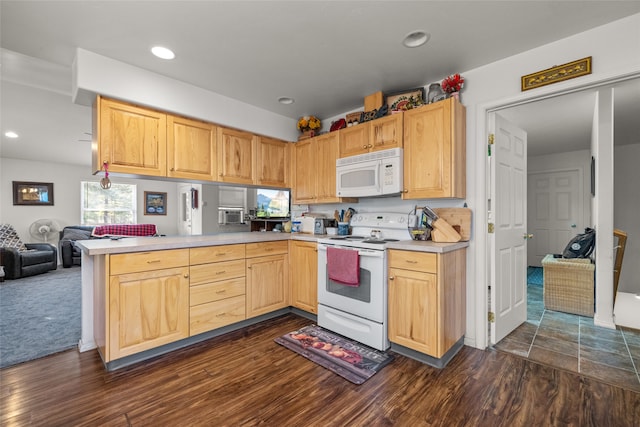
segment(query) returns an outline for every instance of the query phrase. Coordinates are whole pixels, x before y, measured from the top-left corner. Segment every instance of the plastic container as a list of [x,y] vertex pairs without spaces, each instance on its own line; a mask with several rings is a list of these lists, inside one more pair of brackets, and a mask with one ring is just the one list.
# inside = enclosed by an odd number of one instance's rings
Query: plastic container
[[293,221],[292,224],[291,229],[291,233],[295,233],[302,232],[302,223],[299,221]]

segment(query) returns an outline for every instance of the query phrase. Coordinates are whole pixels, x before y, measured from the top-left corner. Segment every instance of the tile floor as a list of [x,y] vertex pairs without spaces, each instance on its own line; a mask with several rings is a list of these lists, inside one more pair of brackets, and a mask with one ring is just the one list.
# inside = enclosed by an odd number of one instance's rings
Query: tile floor
[[620,328],[616,330],[595,326],[592,318],[549,310],[545,310],[543,300],[543,286],[528,285],[528,320],[494,346],[495,349],[515,354],[548,365],[571,371],[640,393],[640,331],[626,328]]

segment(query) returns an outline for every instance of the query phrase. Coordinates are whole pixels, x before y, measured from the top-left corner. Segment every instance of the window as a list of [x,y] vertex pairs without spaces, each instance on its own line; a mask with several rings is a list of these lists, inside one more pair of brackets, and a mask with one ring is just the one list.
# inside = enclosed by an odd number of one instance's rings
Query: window
[[83,181],[81,184],[81,225],[88,225],[119,224],[135,224],[137,219],[136,203],[137,197],[136,185],[112,183],[111,188],[106,190],[101,187],[99,182],[91,182]]

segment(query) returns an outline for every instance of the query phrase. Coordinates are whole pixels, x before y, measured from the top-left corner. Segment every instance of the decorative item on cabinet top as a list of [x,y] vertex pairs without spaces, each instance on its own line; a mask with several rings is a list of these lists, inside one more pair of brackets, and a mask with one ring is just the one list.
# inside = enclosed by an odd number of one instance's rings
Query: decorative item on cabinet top
[[298,130],[303,134],[299,136],[298,140],[302,140],[308,138],[313,137],[317,135],[322,125],[320,120],[314,116],[303,116],[298,120],[297,125]]
[[386,94],[386,105],[390,114],[392,114],[414,108],[425,104],[425,91],[424,87],[396,92]]

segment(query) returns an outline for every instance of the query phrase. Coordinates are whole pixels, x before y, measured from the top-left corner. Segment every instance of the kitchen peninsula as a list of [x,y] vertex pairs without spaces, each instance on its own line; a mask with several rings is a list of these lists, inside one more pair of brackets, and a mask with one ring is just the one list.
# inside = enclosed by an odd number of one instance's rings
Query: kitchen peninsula
[[[85,351],[97,347],[108,370],[112,370],[210,338],[291,311],[289,300],[289,240],[316,242],[318,235],[258,232],[198,236],[144,237],[78,241],[82,249],[82,334],[79,351]],[[401,250],[443,253],[465,248],[469,242],[450,244],[408,241],[395,243],[394,247]]]

